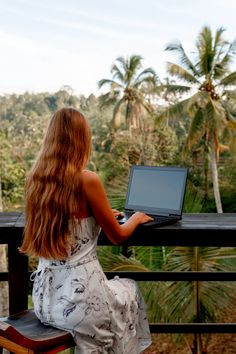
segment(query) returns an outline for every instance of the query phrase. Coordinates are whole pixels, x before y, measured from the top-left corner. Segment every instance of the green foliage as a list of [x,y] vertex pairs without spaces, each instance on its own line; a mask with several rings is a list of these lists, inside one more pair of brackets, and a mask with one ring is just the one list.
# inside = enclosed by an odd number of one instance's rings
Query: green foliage
[[131,137],[127,131],[121,131],[114,134],[109,153],[105,154],[106,153],[101,154],[101,169],[106,171],[106,177],[105,181],[108,187],[112,184],[120,186],[121,182],[124,186],[126,184],[130,168],[133,164],[158,165],[165,165],[167,160],[171,163],[178,151],[177,144],[177,138],[171,127],[160,127],[158,129],[142,133],[134,132]]
[[200,192],[200,190],[195,187],[190,181],[189,183],[188,181],[185,195],[183,212],[188,213],[198,213],[202,211],[204,201],[203,197]]
[[148,270],[139,260],[134,257],[127,258],[121,254],[116,254],[112,252],[109,252],[109,248],[107,247],[100,247],[98,250],[98,256],[101,263],[103,267],[104,271],[148,271]]
[[27,93],[20,95],[11,94],[13,95],[0,96],[0,138],[1,142],[0,159],[0,178],[2,191],[3,205],[4,209],[12,210],[13,209],[23,208],[24,184],[25,176],[40,148],[44,133],[50,117],[54,109],[56,109],[73,104],[78,106],[78,98],[70,95],[66,90],[61,90],[52,95],[48,93],[32,94]]
[[12,203],[17,204],[22,200],[25,174],[25,168],[24,164],[17,154],[15,152],[12,143],[8,138],[7,134],[7,130],[3,126],[0,129],[0,137],[1,141],[0,160],[1,163],[0,168],[0,187],[2,190],[3,208],[7,209],[11,207]]
[[[221,196],[223,208],[224,212],[229,213],[235,213],[236,211],[236,202],[235,204],[236,198],[236,191],[222,191]],[[215,213],[216,211],[215,203],[214,198],[213,196],[209,196],[209,197],[204,203],[202,208],[202,212],[206,212]]]
[[[232,271],[236,265],[235,260],[236,254],[234,248],[203,247],[199,248],[187,247],[176,247],[170,252],[164,269],[170,271],[195,271],[196,269],[200,271]],[[172,320],[180,322],[189,322],[193,321],[196,314],[195,291],[194,283],[190,282],[183,283],[181,282],[170,282],[166,290],[165,303],[169,310]],[[210,321],[214,322],[216,314],[224,311],[235,294],[235,287],[233,283],[225,283],[223,284],[219,282],[199,282],[199,292],[201,309],[201,321],[204,322]],[[196,261],[196,249],[198,249],[198,257]],[[226,262],[227,259],[231,259],[231,263]]]

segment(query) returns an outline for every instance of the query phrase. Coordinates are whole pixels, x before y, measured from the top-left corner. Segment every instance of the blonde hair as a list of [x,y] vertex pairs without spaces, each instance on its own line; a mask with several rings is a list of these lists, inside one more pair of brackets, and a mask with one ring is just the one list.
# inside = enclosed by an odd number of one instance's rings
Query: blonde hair
[[91,148],[91,139],[89,126],[83,115],[78,111],[72,108],[64,108],[57,111],[51,118],[43,144],[35,163],[28,174],[26,179],[25,190],[26,203],[25,212],[26,217],[23,242],[20,251],[34,256],[38,256],[50,259],[63,259],[67,257],[69,248],[72,241],[69,229],[69,221],[73,218],[73,214],[79,212],[82,186],[81,174],[88,161]]

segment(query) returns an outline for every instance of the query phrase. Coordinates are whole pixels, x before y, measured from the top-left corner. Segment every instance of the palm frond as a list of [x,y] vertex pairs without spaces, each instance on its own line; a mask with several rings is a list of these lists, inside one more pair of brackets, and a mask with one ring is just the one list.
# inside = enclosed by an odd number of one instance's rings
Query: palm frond
[[236,98],[236,90],[224,90],[224,95],[228,98],[226,99],[231,99],[235,100]]
[[[200,247],[199,250],[199,260],[198,271],[226,271],[227,267],[227,263],[223,261],[226,259],[235,259],[236,255],[235,249],[231,247],[222,248],[218,247]],[[165,268],[169,271],[191,271],[195,270],[195,256],[194,258],[195,251],[193,247],[175,247],[168,255],[168,257]],[[221,260],[222,262],[218,261]]]
[[125,78],[123,73],[120,69],[116,64],[113,64],[111,68],[111,72],[113,75],[113,79],[117,79],[120,80],[121,83],[125,82]]
[[170,75],[177,77],[182,80],[192,83],[196,84],[200,84],[200,81],[197,80],[196,77],[191,74],[191,73],[180,66],[176,64],[168,62],[167,63],[167,70]]
[[208,26],[204,26],[200,33],[199,34],[196,45],[198,50],[199,62],[198,64],[201,75],[207,75],[211,72],[212,66],[214,62],[215,52],[213,46],[213,38],[211,30]]
[[125,202],[125,194],[123,193],[119,193],[121,194],[117,194],[109,197],[109,198],[112,208],[119,210],[124,210]]
[[166,46],[165,50],[172,51],[177,51],[180,57],[180,63],[186,67],[189,72],[190,70],[192,74],[198,77],[199,75],[199,73],[196,67],[191,61],[188,57],[184,50],[181,43],[179,42],[174,42],[176,43],[171,43]]
[[172,105],[158,114],[156,116],[156,124],[158,124],[164,120],[165,119],[175,119],[180,117],[184,114],[188,112],[189,106],[189,98],[184,100],[183,100],[176,103],[177,104]]
[[134,87],[138,87],[137,88],[142,84],[146,82],[153,82],[151,83],[155,84],[157,80],[157,76],[155,70],[151,68],[147,68],[140,73],[138,75],[135,79],[134,84],[133,82]]
[[157,124],[164,120],[165,119],[174,119],[180,117],[184,114],[194,115],[197,109],[204,108],[208,103],[209,99],[209,95],[207,92],[203,91],[199,91],[192,96],[191,97],[184,100],[180,101],[164,110],[156,116],[156,122]]
[[134,252],[135,258],[136,258],[149,269],[155,271],[162,269],[166,262],[166,258],[168,257],[168,253],[173,249],[170,247],[153,246],[149,247],[136,246],[135,248],[134,246]]
[[219,64],[223,69],[224,67],[225,73],[228,69],[229,65],[233,60],[234,57],[236,53],[236,39],[234,39],[232,43],[230,43],[229,47],[225,54],[219,63]]
[[[224,55],[226,45],[229,43],[223,39],[222,35],[225,30],[222,26],[221,28],[220,28],[216,31],[213,48],[213,60],[210,72],[209,73],[208,78],[220,79],[223,75],[225,75],[228,70],[228,66],[226,62],[227,58],[227,53]],[[222,60],[222,56],[224,57]]]
[[231,55],[235,55],[236,53],[236,38],[230,43],[227,53]]
[[198,109],[195,114],[192,120],[189,130],[187,138],[185,144],[185,149],[190,150],[193,145],[201,139],[205,132],[205,125],[204,127],[205,117],[202,109]]
[[227,125],[226,114],[225,110],[223,106],[220,101],[217,101],[210,98],[208,103],[205,108],[206,112],[206,123],[209,129],[210,127],[211,131],[218,131],[219,134],[218,127],[220,126],[220,122],[224,123],[224,125]]
[[154,108],[152,104],[143,100],[141,103],[141,106],[151,115],[155,114],[154,113]]
[[222,35],[225,31],[225,28],[221,27],[217,29],[215,36],[213,48],[213,51],[216,53],[219,47],[221,48],[228,43],[223,39]]
[[166,90],[167,94],[168,93],[180,94],[181,95],[189,92],[192,88],[190,86],[178,85],[171,84],[169,85],[164,85],[158,86],[155,90],[157,93],[162,91]]
[[157,299],[161,299],[165,298],[165,291],[166,287],[164,283],[162,282],[139,282],[138,284],[142,293],[143,296],[146,304],[147,304],[148,317],[149,322],[153,322],[155,323],[159,322],[166,321],[168,314],[168,309],[163,307],[160,301],[158,300],[157,302]]
[[125,70],[127,70],[128,63],[127,65],[128,62],[127,59],[121,56],[119,57],[118,58],[117,56],[116,61],[121,64],[122,68]]
[[217,80],[221,78],[227,73],[227,69],[225,65],[222,63],[216,62],[212,67],[212,69],[210,75],[211,77],[212,75],[213,79]]
[[103,79],[99,80],[98,84],[98,88],[102,88],[105,85],[109,85],[112,89],[117,88],[123,88],[122,85],[117,82],[113,80],[107,79]]
[[193,322],[194,318],[196,314],[195,307],[196,307],[194,299],[195,299],[194,294],[194,286],[192,282],[169,282],[165,289],[165,296],[160,299],[160,305],[165,309],[166,313],[166,321],[181,323],[182,322]]
[[99,104],[100,108],[103,108],[107,106],[111,106],[116,104],[118,96],[119,96],[119,92],[113,91],[112,94],[109,92],[105,94],[99,96]]
[[188,180],[184,201],[184,212],[187,213],[200,213],[202,209],[204,202],[203,197],[197,188],[192,184]]
[[[118,210],[123,211],[125,206],[125,200],[127,188],[128,176],[118,176],[118,178],[114,181],[113,179],[113,182],[106,185],[106,189],[109,201],[112,208]],[[114,183],[116,186],[115,190],[114,188]]]
[[200,284],[200,298],[202,306],[200,306],[207,310],[207,317],[203,315],[203,321],[215,321],[216,315],[222,314],[221,316],[227,312],[227,314],[229,313],[228,309],[232,306],[235,295],[235,287],[233,282],[224,282],[224,286],[219,282],[205,282]]
[[141,62],[143,58],[139,55],[131,55],[129,59],[129,68],[128,68],[130,73],[129,80],[131,80],[131,76],[137,72],[137,70],[139,70],[142,66]]
[[186,101],[181,101],[169,107],[156,115],[156,123],[157,125],[161,123],[163,120],[168,119],[175,119],[179,117],[185,113],[186,112],[185,105]]
[[104,247],[100,248],[98,248],[98,257],[101,264],[105,272],[106,271],[148,271],[148,267],[147,269],[141,262],[136,259],[132,258],[127,258],[124,256],[120,254],[117,255],[107,251],[108,250]]
[[228,107],[223,108],[225,109],[226,119],[227,119],[229,128],[235,131],[236,129],[236,119],[227,108]]
[[[163,305],[169,308],[171,320],[175,319],[179,322],[186,321],[193,321],[196,314],[195,291],[195,285],[189,282],[183,283],[178,282],[174,283],[170,283],[165,292],[165,297]],[[226,286],[219,282],[198,282],[200,294],[201,318],[202,321],[210,321],[214,320],[216,309],[226,307],[235,295],[235,287],[232,282],[227,284]],[[231,265],[227,260],[228,258],[235,259],[235,250],[232,248],[221,248],[217,247],[213,248],[205,247],[201,247],[199,250],[199,257],[198,270],[205,271],[228,271],[232,270]],[[173,251],[169,253],[165,269],[169,271],[191,271],[196,269],[195,256],[195,249],[191,247],[176,247]]]
[[232,85],[236,85],[236,71],[234,72],[233,72],[228,75],[222,79],[219,83],[219,85],[228,86]]

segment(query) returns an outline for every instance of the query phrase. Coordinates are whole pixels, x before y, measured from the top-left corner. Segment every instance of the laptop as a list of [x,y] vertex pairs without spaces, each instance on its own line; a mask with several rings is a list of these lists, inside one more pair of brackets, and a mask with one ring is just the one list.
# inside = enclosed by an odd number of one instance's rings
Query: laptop
[[151,216],[155,219],[142,225],[146,227],[155,227],[172,224],[182,219],[182,211],[186,187],[188,168],[184,167],[163,166],[149,166],[133,165],[131,168],[126,198],[124,214],[124,218],[118,221],[122,224],[136,211],[141,211]]

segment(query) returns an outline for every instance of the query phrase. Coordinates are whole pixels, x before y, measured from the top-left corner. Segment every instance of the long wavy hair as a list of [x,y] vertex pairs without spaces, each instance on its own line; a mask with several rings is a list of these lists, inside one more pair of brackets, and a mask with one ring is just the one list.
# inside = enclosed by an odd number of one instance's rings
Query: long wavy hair
[[27,176],[25,186],[25,196],[26,200],[25,215],[26,218],[25,225],[23,242],[20,251],[29,255],[37,256],[52,259],[63,259],[67,257],[70,247],[73,242],[69,226],[74,214],[79,212],[81,205],[82,181],[81,174],[87,163],[90,155],[91,147],[91,139],[89,126],[83,115],[78,111],[72,108],[64,108],[57,111],[51,118],[44,140],[42,147],[34,164]]

